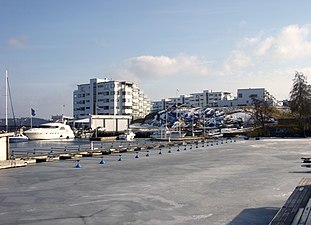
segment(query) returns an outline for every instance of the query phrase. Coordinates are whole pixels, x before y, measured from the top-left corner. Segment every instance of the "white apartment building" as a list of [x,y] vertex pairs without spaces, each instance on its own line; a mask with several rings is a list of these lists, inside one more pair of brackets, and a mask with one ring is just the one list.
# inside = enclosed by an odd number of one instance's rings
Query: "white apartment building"
[[205,90],[202,92],[198,93],[194,93],[187,95],[182,95],[178,97],[174,98],[163,99],[159,101],[153,101],[152,104],[152,111],[157,111],[165,109],[171,106],[176,104],[177,105],[181,104],[194,107],[217,107],[219,101],[227,100],[231,100],[234,98],[233,97],[232,93],[228,92],[220,92],[222,91],[215,92],[211,90]]
[[236,98],[232,100],[219,101],[218,104],[220,107],[233,106],[250,106],[254,104],[253,99],[264,100],[262,101],[268,102],[268,104],[272,106],[276,106],[277,105],[277,101],[274,96],[273,96],[264,88],[250,88],[246,89],[238,89],[237,92],[237,98]]
[[253,99],[263,100],[269,103],[269,105],[276,106],[278,101],[264,88],[249,88],[247,89],[237,89],[237,98],[234,98],[232,93],[228,92],[222,92],[220,91],[216,92],[209,90],[205,90],[200,93],[193,93],[189,95],[182,95],[178,97],[174,98],[163,99],[159,101],[152,101],[152,112],[163,110],[173,105],[177,105],[182,104],[189,106],[196,107],[219,107],[242,106],[249,106],[253,105]]
[[86,84],[81,84],[77,85],[77,89],[73,93],[73,114],[75,119],[81,118],[85,118],[91,115],[131,115],[134,119],[146,116],[150,111],[151,103],[150,99],[145,96],[142,90],[137,87],[137,85],[131,82],[123,81],[116,81],[104,78],[105,79],[95,78],[90,80],[90,82]]

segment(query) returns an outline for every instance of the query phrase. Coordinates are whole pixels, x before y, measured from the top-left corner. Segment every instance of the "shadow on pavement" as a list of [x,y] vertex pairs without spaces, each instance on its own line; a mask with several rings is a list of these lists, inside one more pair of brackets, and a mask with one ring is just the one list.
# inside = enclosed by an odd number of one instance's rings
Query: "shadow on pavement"
[[311,173],[310,169],[309,171],[305,170],[307,171],[292,171],[288,173],[297,173],[297,174],[301,173],[310,174]]
[[226,225],[268,225],[274,217],[278,211],[279,209],[280,208],[270,207],[264,207],[260,208],[253,208],[245,209],[239,214],[229,223]]

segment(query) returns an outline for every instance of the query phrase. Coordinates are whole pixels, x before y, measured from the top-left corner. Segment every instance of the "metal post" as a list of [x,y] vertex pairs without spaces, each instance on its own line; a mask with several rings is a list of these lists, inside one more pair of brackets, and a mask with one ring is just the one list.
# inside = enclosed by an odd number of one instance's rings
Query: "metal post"
[[8,108],[7,110],[8,106],[8,98],[7,100],[8,96],[8,72],[6,69],[5,74],[5,129],[7,133],[8,131]]

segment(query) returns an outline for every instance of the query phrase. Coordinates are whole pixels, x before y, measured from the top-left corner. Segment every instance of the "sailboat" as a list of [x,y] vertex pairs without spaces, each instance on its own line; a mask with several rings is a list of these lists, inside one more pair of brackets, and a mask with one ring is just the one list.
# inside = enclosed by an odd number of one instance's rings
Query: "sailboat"
[[[13,111],[13,106],[12,102],[11,93],[8,80],[8,74],[6,69],[5,78],[5,122],[6,132],[8,132],[8,103],[8,91],[10,96],[10,101],[12,109],[13,117],[15,125],[16,128],[14,109]],[[21,129],[18,131],[14,132],[14,135],[10,137],[9,138],[9,142],[12,143],[22,142],[26,142],[28,141],[28,137],[24,135],[22,129]]]

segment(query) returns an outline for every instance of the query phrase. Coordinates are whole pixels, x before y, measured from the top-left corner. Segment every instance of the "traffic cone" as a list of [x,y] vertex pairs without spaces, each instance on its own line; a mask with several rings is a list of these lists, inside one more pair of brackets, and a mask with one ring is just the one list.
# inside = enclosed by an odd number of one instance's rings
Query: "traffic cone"
[[118,161],[122,161],[123,159],[122,160],[122,155],[119,155],[119,157]]
[[105,162],[102,156],[101,158],[101,162],[100,160],[99,164],[105,164]]
[[76,160],[76,163],[75,168],[81,168],[80,160]]
[[135,158],[139,158],[139,152],[136,152],[136,154]]

